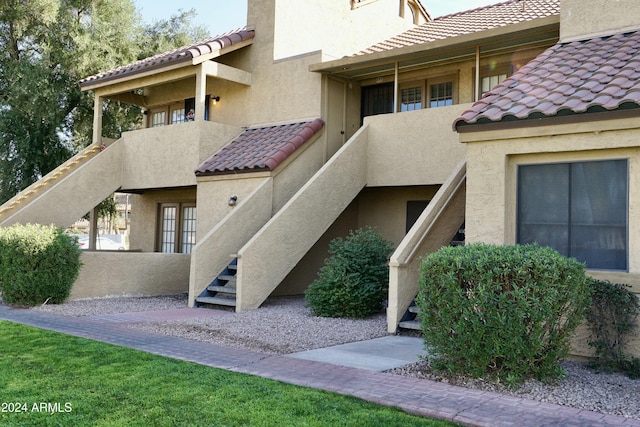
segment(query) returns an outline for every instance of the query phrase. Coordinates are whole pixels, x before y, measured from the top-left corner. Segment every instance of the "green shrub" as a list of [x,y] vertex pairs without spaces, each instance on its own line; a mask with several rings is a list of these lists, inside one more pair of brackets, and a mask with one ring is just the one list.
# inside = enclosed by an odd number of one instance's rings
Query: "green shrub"
[[430,351],[433,368],[475,377],[490,376],[514,385],[530,377],[546,380],[557,378],[564,373],[557,363],[568,355],[571,335],[580,322],[589,303],[590,288],[584,272],[584,265],[573,259],[565,258],[552,249],[535,245],[497,246],[482,244],[474,244],[466,246],[447,247],[428,256],[421,265],[419,294],[417,300],[425,343]]
[[369,227],[351,232],[347,239],[337,238],[331,241],[329,248],[330,257],[325,260],[325,264],[320,270],[317,278],[304,293],[307,304],[317,316],[333,317],[363,318],[380,311],[382,307],[382,302],[387,298],[388,284],[388,259],[393,249],[393,245]]
[[640,377],[640,359],[634,358],[628,359],[624,352],[625,347],[632,332],[635,328],[637,318],[640,314],[640,302],[638,296],[630,290],[628,285],[611,283],[607,281],[597,280],[592,280],[592,303],[587,312],[587,320],[593,338],[589,343],[595,350],[595,358],[592,362],[592,366],[600,369],[620,371],[634,378]]
[[21,306],[32,306],[46,302],[53,303],[61,303],[69,296],[72,285],[78,274],[80,266],[80,256],[81,252],[74,238],[63,233],[61,229],[52,226],[48,226],[27,224],[27,225],[15,225],[8,228],[0,228],[0,292],[4,301],[10,304]]

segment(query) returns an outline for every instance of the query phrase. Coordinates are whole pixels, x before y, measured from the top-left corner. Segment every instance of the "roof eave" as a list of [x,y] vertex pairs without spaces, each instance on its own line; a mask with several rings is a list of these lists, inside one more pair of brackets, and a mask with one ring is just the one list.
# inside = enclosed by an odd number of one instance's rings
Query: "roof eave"
[[558,116],[542,117],[531,118],[531,117],[508,120],[495,121],[486,123],[467,123],[460,120],[456,120],[453,125],[453,129],[460,134],[466,134],[489,131],[502,131],[534,127],[594,122],[608,120],[632,118],[636,118],[640,117],[640,107],[636,108],[620,109],[606,111],[575,113]]
[[188,57],[178,60],[155,65],[117,75],[110,76],[99,79],[80,82],[79,85],[82,91],[93,90],[145,77],[163,72],[172,71],[180,68],[187,67],[192,65],[192,59]]
[[194,58],[187,56],[153,65],[136,70],[129,71],[124,73],[93,80],[81,81],[79,84],[82,91],[93,90],[103,87],[125,82],[155,74],[162,72],[171,71],[184,67],[197,65],[208,60],[212,60],[226,54],[251,45],[254,38],[250,38],[204,55]]
[[441,49],[448,49],[459,46],[463,47],[480,45],[489,40],[499,38],[509,34],[557,25],[559,28],[560,18],[559,14],[546,17],[539,18],[477,32],[447,38],[378,52],[355,56],[350,56],[335,60],[313,64],[309,66],[309,71],[327,74],[339,74],[343,71],[357,69],[365,69],[369,67],[378,66],[417,57],[426,52]]

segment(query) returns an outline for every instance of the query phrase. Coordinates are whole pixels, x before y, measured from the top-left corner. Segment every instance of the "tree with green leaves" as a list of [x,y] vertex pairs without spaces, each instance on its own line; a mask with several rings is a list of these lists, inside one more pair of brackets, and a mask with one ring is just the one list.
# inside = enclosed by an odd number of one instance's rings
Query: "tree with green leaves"
[[[194,37],[203,37],[204,31],[199,27],[192,28],[191,21],[195,15],[195,10],[180,13],[168,20],[144,27],[132,0],[0,0],[0,204],[55,168],[77,151],[91,142],[93,118],[93,95],[81,92],[77,82],[83,78],[167,50],[195,41]],[[103,136],[118,138],[122,132],[140,126],[141,116],[138,107],[107,101],[103,108]]]

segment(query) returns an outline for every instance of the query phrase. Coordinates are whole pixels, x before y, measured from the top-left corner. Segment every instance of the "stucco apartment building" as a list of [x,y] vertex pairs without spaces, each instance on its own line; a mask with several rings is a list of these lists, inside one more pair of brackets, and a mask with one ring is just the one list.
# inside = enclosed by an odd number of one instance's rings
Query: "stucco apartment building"
[[[249,0],[247,27],[81,80],[81,88],[95,93],[94,144],[0,208],[0,225],[35,221],[67,227],[114,191],[131,194],[130,252],[87,251],[71,297],[189,292],[189,305],[225,304],[243,310],[258,308],[268,296],[300,294],[312,282],[327,253],[328,241],[358,227],[373,226],[397,246],[390,262],[388,328],[393,333],[416,295],[419,258],[447,244],[464,228],[467,242],[510,244],[538,241],[585,261],[590,275],[629,284],[640,293],[640,183],[638,141],[640,134],[640,3],[634,0],[511,0],[438,18],[431,17],[419,0]],[[105,100],[116,100],[141,107],[146,128],[124,133],[118,141],[105,140],[101,133],[101,108]],[[632,351],[640,354],[637,340]]]

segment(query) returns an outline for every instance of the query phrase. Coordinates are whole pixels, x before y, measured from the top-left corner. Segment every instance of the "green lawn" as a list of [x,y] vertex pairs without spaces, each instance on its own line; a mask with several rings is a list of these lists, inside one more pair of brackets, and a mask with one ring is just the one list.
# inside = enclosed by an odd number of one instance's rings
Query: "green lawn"
[[138,351],[7,322],[0,322],[0,426],[250,426],[452,426],[452,424],[409,415],[397,409],[378,406],[355,398],[286,384],[258,377],[235,373],[153,355]]

